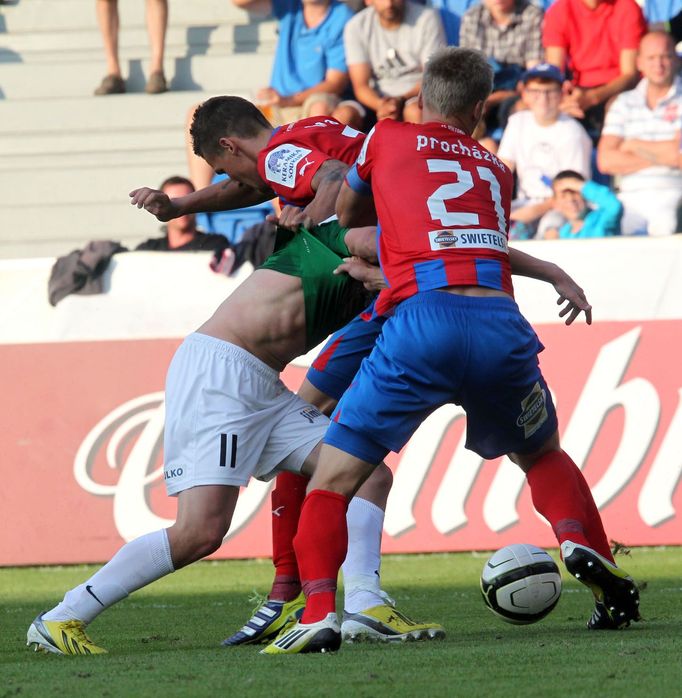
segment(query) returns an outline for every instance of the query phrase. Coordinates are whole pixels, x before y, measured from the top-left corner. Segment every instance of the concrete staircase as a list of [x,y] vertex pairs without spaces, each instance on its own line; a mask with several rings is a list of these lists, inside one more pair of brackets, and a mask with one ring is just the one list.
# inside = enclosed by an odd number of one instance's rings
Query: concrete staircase
[[237,94],[247,97],[268,82],[276,39],[276,23],[255,18],[224,0],[169,0],[170,16],[166,47],[165,73],[172,90],[167,94],[152,96],[144,94],[149,52],[144,15],[144,0],[119,0],[120,52],[128,93],[97,98],[91,95],[106,71],[96,20],[94,0],[12,0],[0,6],[0,258],[60,256],[92,239],[115,239],[130,247],[159,231],[156,219],[128,205],[128,191],[141,185],[156,186],[170,174],[187,174],[183,133],[187,108],[213,94]]

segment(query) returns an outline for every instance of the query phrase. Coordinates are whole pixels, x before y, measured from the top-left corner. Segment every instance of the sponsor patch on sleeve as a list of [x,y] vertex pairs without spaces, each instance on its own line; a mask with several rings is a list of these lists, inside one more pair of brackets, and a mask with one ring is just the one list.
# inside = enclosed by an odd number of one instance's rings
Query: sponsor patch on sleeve
[[284,144],[278,146],[268,153],[265,159],[265,172],[266,180],[293,189],[299,176],[302,176],[307,168],[312,162],[300,168],[303,171],[299,171],[299,163],[303,164],[307,157],[312,151],[308,149],[289,144]]

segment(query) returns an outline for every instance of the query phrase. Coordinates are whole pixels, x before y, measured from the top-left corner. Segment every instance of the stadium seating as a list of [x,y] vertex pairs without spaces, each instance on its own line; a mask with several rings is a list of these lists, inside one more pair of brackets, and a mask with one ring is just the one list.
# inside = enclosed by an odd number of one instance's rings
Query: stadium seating
[[92,0],[15,0],[0,7],[0,206],[3,224],[0,230],[0,258],[58,256],[94,238],[116,239],[129,246],[156,234],[159,225],[151,217],[128,206],[128,191],[142,185],[156,186],[169,174],[187,174],[182,130],[187,108],[209,95],[230,93],[250,97],[254,88],[267,83],[276,40],[275,22],[254,20],[225,0],[171,1],[165,65],[172,92],[151,97],[143,92],[149,51],[144,18],[144,3],[137,0],[118,0],[121,20],[120,51],[129,94],[100,97],[91,96],[106,68]]

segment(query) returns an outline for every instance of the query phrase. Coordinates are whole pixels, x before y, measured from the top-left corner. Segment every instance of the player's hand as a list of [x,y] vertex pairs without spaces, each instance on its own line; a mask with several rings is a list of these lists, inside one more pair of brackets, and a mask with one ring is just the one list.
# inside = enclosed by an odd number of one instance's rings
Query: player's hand
[[344,258],[343,262],[334,270],[334,274],[346,273],[350,276],[358,281],[362,282],[365,288],[370,291],[379,291],[387,286],[382,272],[380,268],[359,257],[352,257],[348,258]]
[[131,204],[139,208],[143,208],[149,212],[162,222],[166,222],[179,216],[180,214],[178,207],[166,194],[160,191],[146,187],[133,190],[129,194],[131,200]]
[[592,307],[589,303],[582,288],[566,273],[563,278],[554,284],[555,289],[559,295],[556,305],[564,305],[559,312],[559,316],[565,319],[565,325],[571,325],[581,312],[585,312],[585,320],[588,325],[592,325]]
[[301,209],[295,206],[288,205],[283,207],[279,216],[276,220],[276,223],[281,227],[297,231],[300,226],[310,229],[314,224],[309,215],[307,214],[305,209]]

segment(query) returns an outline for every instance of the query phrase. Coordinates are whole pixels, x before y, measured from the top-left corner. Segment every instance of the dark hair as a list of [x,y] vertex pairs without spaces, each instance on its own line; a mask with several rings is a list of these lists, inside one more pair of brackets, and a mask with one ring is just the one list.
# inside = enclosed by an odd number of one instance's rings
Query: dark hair
[[195,188],[192,182],[187,178],[179,175],[175,175],[167,178],[162,182],[159,188],[161,192],[168,186],[173,185],[182,184],[186,185],[190,187],[192,191],[195,191]]
[[206,154],[219,152],[218,140],[225,136],[229,137],[252,138],[259,134],[263,130],[271,130],[272,126],[258,108],[246,99],[234,96],[221,96],[211,98],[199,106],[195,111],[190,129],[195,154],[202,157]]
[[553,184],[563,179],[571,178],[575,178],[580,180],[584,182],[585,180],[584,176],[576,171],[570,170],[563,170],[556,174],[552,181]]
[[422,96],[424,103],[439,114],[447,118],[459,115],[474,107],[478,103],[486,100],[492,91],[493,81],[493,71],[483,52],[473,49],[447,47],[434,52],[427,62],[424,71],[422,83]]

